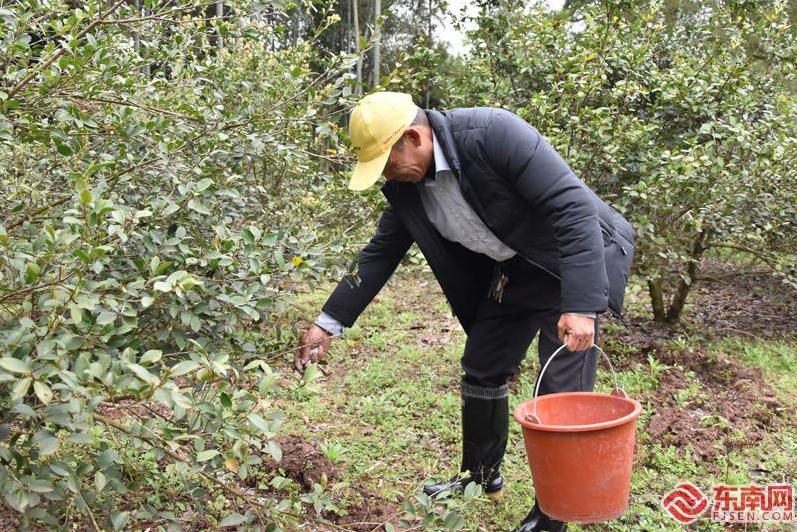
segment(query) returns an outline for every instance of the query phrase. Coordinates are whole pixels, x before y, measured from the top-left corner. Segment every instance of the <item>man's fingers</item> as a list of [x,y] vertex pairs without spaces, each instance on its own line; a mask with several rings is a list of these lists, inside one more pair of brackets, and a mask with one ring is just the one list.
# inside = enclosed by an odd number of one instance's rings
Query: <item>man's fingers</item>
[[578,342],[577,338],[573,335],[568,333],[566,336],[566,341],[567,349],[572,352],[574,352],[579,351],[578,346]]
[[592,336],[588,334],[585,334],[583,338],[579,343],[579,351],[587,350],[591,348],[593,344],[592,340]]
[[587,350],[593,346],[595,330],[593,318],[565,313],[561,317],[558,323],[558,332],[560,340],[564,343],[569,351],[574,352]]
[[305,356],[305,350],[301,349],[299,354],[295,358],[295,366],[297,370],[303,370],[307,365],[309,361],[309,356]]
[[295,358],[295,366],[297,370],[301,370],[305,369],[310,362],[312,357],[311,352],[311,345],[308,345],[308,340],[306,336],[301,340],[301,345],[297,348],[297,352]]
[[325,350],[320,343],[313,345],[309,345],[303,346],[300,350],[300,354],[296,359],[296,368],[299,370],[304,370],[312,363],[317,363],[324,356]]
[[564,334],[564,342],[568,350],[572,352],[587,350],[591,348],[593,344],[593,338],[587,333],[583,333],[579,335],[569,331]]
[[568,329],[564,335],[564,342],[566,345],[568,350],[572,352],[579,351],[581,350],[580,347],[582,344],[582,337],[578,335],[572,331]]
[[312,326],[305,334],[297,347],[294,362],[296,369],[301,371],[308,367],[310,364],[319,362],[324,357],[330,346],[333,335],[317,326]]

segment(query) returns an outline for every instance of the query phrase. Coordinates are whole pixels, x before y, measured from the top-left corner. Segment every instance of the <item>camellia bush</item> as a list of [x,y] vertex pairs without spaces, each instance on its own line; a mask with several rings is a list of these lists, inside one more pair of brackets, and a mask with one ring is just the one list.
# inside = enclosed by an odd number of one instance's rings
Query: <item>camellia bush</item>
[[[354,58],[344,55],[317,56],[311,39],[289,44],[280,39],[288,18],[271,6],[241,0],[214,5],[198,2],[70,2],[33,0],[0,6],[0,191],[0,491],[5,505],[17,512],[21,525],[80,523],[82,528],[120,529],[140,523],[193,523],[200,527],[278,522],[297,517],[306,503],[321,511],[331,504],[321,488],[302,498],[247,492],[241,484],[282,452],[274,440],[283,416],[273,405],[277,376],[266,355],[285,345],[275,335],[271,320],[295,286],[321,278],[328,271],[327,253],[341,249],[337,239],[318,239],[317,224],[340,218],[334,199],[346,186],[333,172],[341,156],[336,114],[350,107]],[[178,481],[180,495],[194,500],[194,518],[177,516],[145,501],[139,490],[154,478],[166,485]],[[326,6],[313,3],[319,33],[337,18]],[[201,509],[208,489],[226,498],[219,507]],[[339,207],[351,214],[368,208],[364,201],[350,199]],[[295,384],[307,385],[312,374]]]
[[545,134],[580,177],[629,218],[636,230],[638,245],[636,268],[647,281],[654,317],[662,321],[677,321],[681,316],[691,287],[698,281],[700,260],[712,249],[750,254],[768,265],[787,282],[795,283],[797,192],[793,185],[797,154],[795,71],[797,49],[785,2],[753,2],[738,0],[680,3],[680,11],[667,10],[664,2],[588,1],[573,11],[552,12],[540,7],[525,8],[520,1],[483,6],[469,41],[471,53],[457,75],[435,80],[445,95],[443,106],[495,105],[514,110]]

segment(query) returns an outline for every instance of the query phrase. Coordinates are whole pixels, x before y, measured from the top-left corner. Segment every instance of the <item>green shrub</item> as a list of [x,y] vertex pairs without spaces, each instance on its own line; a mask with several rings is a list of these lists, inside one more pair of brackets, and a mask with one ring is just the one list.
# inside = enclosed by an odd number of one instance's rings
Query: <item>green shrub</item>
[[[203,3],[145,2],[141,11],[132,3],[80,2],[26,2],[0,7],[3,84],[0,90],[0,220],[0,494],[24,519],[52,525],[82,519],[98,528],[122,528],[152,515],[136,508],[135,480],[142,474],[210,486],[242,513],[226,521],[247,522],[280,513],[294,502],[258,497],[237,487],[263,462],[281,454],[274,437],[282,420],[270,397],[277,376],[264,358],[274,334],[272,318],[298,284],[317,281],[329,272],[328,253],[344,249],[339,238],[318,238],[319,223],[368,208],[362,199],[336,204],[346,181],[334,174],[334,164],[343,155],[333,117],[351,98],[350,56],[317,57],[309,41],[287,46],[279,34],[287,18],[272,12],[270,26],[257,2],[224,2],[224,18],[208,17]],[[167,467],[152,471],[124,451],[139,447],[152,450]],[[327,12],[321,26],[335,22]]]

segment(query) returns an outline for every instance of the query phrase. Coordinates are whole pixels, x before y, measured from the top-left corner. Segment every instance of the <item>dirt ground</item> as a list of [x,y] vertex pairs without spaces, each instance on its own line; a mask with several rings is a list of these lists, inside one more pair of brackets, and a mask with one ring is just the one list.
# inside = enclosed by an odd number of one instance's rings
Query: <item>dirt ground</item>
[[676,325],[666,325],[654,323],[646,317],[626,317],[623,323],[628,328],[623,336],[624,340],[644,351],[667,342],[681,334],[704,339],[713,339],[730,336],[763,339],[797,339],[797,290],[767,271],[746,269],[737,271],[728,265],[712,261],[704,261],[700,279],[690,295],[683,323]]
[[[797,292],[766,271],[736,271],[717,263],[706,263],[701,281],[692,294],[688,319],[680,326],[661,326],[643,318],[626,318],[620,331],[613,333],[616,339],[632,347],[632,354],[617,363],[617,370],[632,370],[639,364],[646,366],[649,354],[667,367],[660,376],[657,388],[644,399],[653,414],[645,430],[652,442],[675,447],[679,453],[685,453],[687,448],[712,470],[718,473],[717,457],[758,443],[766,433],[776,431],[796,415],[776,399],[774,390],[764,379],[762,369],[745,367],[727,354],[711,354],[703,347],[694,348],[686,355],[667,346],[682,333],[699,340],[709,340],[728,336],[793,339],[797,336]],[[384,502],[372,497],[350,509],[351,515],[335,523],[354,530],[371,530],[375,524],[390,518]],[[427,324],[417,324],[419,341],[429,345],[449,342],[451,330],[446,326],[442,331]],[[423,302],[410,300],[397,304],[416,308]],[[367,525],[349,527],[358,520]]]
[[331,484],[340,478],[341,472],[335,467],[318,446],[304,440],[299,435],[287,435],[275,439],[282,451],[282,459],[276,463],[266,460],[266,462],[292,480],[298,483],[304,491],[312,490],[315,483],[324,484]]
[[710,261],[704,261],[699,282],[694,288],[693,303],[688,319],[715,337],[728,336],[742,336],[754,338],[797,338],[797,290],[769,272],[758,269],[739,271],[726,264]]
[[[684,325],[663,327],[642,317],[628,317],[612,331],[612,339],[630,347],[627,356],[615,360],[615,369],[629,371],[648,366],[649,355],[666,367],[658,377],[658,387],[642,399],[652,414],[645,430],[650,442],[675,447],[681,454],[688,448],[715,473],[718,469],[715,459],[732,451],[755,445],[768,433],[776,432],[785,423],[794,423],[796,411],[777,400],[773,389],[765,380],[761,369],[745,367],[728,353],[711,353],[697,341],[689,352],[672,349],[672,340],[682,334],[701,341],[731,336],[792,340],[797,338],[797,291],[766,272],[754,270],[740,272],[718,263],[706,263],[703,272],[703,277],[691,296],[688,318]],[[331,485],[344,479],[345,472],[326,457],[318,442],[292,434],[276,438],[284,455],[279,463],[268,460],[273,475],[281,474],[294,481],[303,492],[311,491],[315,483]],[[307,517],[314,530],[376,530],[386,521],[395,522],[401,511],[400,507],[356,486],[348,486],[346,490],[345,515],[325,514],[329,527],[317,521],[309,507]],[[421,345],[438,347],[451,342],[457,327],[451,314],[434,309],[434,319],[409,325]],[[425,287],[395,302],[396,310],[422,308],[429,303]],[[112,418],[153,415],[151,411],[137,410],[123,404],[100,408],[100,413]],[[0,513],[0,530],[17,530],[20,523],[13,516]],[[357,347],[351,354],[367,358],[370,353],[360,353]],[[147,405],[157,411],[160,405]],[[422,280],[428,285],[434,281]]]
[[736,362],[724,356],[710,357],[703,351],[696,351],[687,358],[675,356],[670,352],[663,352],[655,355],[658,360],[667,364],[680,364],[695,373],[700,385],[698,392],[691,398],[688,393],[679,400],[679,393],[687,391],[691,382],[680,369],[670,368],[660,377],[658,389],[649,398],[654,413],[647,428],[651,441],[666,446],[675,446],[682,454],[689,445],[710,469],[718,467],[712,462],[719,455],[758,443],[767,431],[777,431],[779,426],[788,416],[784,407],[775,398],[775,391],[764,381],[760,368],[743,368]]
[[[275,439],[282,449],[282,458],[278,463],[268,462],[274,470],[298,483],[303,491],[311,491],[314,484],[330,485],[341,479],[343,472],[326,457],[317,442],[308,441],[297,435],[287,435]],[[400,511],[395,505],[356,487],[348,488],[347,499],[356,501],[345,509],[345,516],[326,512],[323,516],[328,521],[353,532],[370,531],[387,521],[395,519]],[[325,527],[316,525],[322,531]],[[308,507],[307,512],[313,512]]]
[[[795,414],[777,401],[774,390],[765,380],[761,369],[744,367],[738,361],[723,353],[713,356],[700,346],[685,354],[668,348],[668,344],[681,333],[688,332],[692,338],[710,339],[731,336],[758,338],[794,339],[797,335],[797,291],[769,273],[761,271],[736,271],[726,265],[710,262],[704,265],[702,283],[695,287],[686,323],[676,326],[659,325],[643,318],[629,318],[625,320],[626,329],[616,334],[617,340],[634,347],[633,354],[617,364],[618,369],[628,370],[646,362],[649,355],[669,367],[660,377],[658,387],[648,398],[654,413],[646,430],[652,441],[665,446],[675,446],[681,453],[689,446],[705,463],[710,463],[719,455],[758,443],[766,432],[777,431],[779,426],[794,418]],[[688,389],[696,381],[700,383],[699,390]],[[695,372],[691,380],[684,372]]]

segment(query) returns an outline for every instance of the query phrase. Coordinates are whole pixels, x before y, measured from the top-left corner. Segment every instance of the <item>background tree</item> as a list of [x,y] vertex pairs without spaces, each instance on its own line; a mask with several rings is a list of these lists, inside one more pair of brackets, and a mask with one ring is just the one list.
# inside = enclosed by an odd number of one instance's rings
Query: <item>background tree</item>
[[[709,249],[744,250],[793,282],[795,195],[790,183],[795,154],[794,101],[794,38],[785,4],[776,2],[765,11],[748,2],[720,2],[697,9],[670,10],[658,2],[631,14],[628,2],[602,2],[564,15],[539,8],[524,10],[521,4],[484,5],[472,36],[473,58],[467,62],[456,99],[464,105],[497,105],[515,110],[544,132],[582,178],[633,220],[639,240],[638,270],[647,278],[655,319],[675,322],[681,317],[689,291],[699,279],[699,262]],[[578,19],[584,29],[568,25]]]

